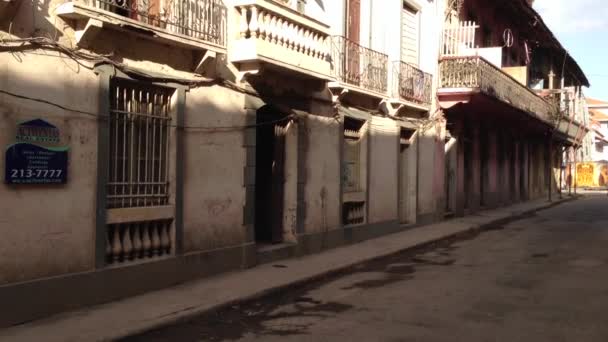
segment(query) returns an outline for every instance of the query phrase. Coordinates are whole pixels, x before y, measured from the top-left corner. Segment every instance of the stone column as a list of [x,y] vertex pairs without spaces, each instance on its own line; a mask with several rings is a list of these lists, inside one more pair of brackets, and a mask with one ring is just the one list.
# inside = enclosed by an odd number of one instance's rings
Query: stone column
[[484,188],[484,201],[487,208],[494,208],[498,206],[498,170],[497,145],[497,138],[495,130],[489,130],[487,133],[487,141],[486,139],[488,155],[487,158],[487,163]]
[[520,145],[519,140],[515,140],[513,147],[514,159],[513,157],[514,162],[513,169],[514,175],[513,179],[515,184],[513,184],[512,188],[514,191],[513,198],[515,202],[521,201],[521,168],[522,170],[521,164]]
[[508,153],[507,142],[505,138],[505,134],[501,131],[498,135],[499,143],[499,178],[498,176],[499,191],[500,205],[504,206],[509,203],[509,188],[510,190],[509,181],[509,160]]
[[455,123],[454,134],[457,138],[457,144],[456,149],[457,157],[455,177],[456,177],[456,192],[455,194],[456,198],[454,211],[456,216],[464,216],[465,203],[466,199],[465,176],[465,140],[464,125],[463,121],[460,120]]
[[549,201],[552,201],[554,194],[553,169],[554,161],[553,146],[553,142],[550,138],[546,143],[545,155],[546,155],[545,161],[546,161],[545,169],[546,171],[545,173],[546,177],[545,184],[547,184],[548,198]]
[[480,204],[481,198],[481,151],[480,130],[480,126],[478,122],[473,122],[471,130],[471,143],[472,145],[470,150],[472,155],[470,159],[471,163],[470,167],[471,169],[470,175],[472,177],[469,181],[470,186],[468,198],[469,202],[469,210],[471,213],[479,211],[481,203]]
[[521,155],[520,157],[522,165],[522,173],[521,175],[523,187],[520,191],[521,191],[520,195],[522,200],[526,201],[530,199],[530,180],[529,176],[530,168],[530,158],[529,142],[525,141],[520,142],[521,146]]

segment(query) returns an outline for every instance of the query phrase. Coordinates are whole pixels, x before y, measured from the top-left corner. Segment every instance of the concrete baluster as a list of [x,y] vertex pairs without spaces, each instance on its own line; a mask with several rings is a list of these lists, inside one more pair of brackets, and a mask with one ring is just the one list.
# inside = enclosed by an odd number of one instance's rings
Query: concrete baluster
[[127,224],[124,228],[123,239],[123,253],[124,257],[123,260],[131,260],[133,257],[133,247],[131,237],[131,225]]
[[315,33],[313,38],[314,50],[313,57],[317,58],[321,55],[322,51],[321,41],[320,36],[318,33]]
[[277,21],[276,31],[277,37],[277,42],[280,46],[284,46],[285,42],[283,27],[284,24],[283,19],[279,18]]
[[149,257],[152,256],[152,242],[150,236],[150,223],[145,223],[142,228],[142,254],[144,257],[147,256]]
[[120,236],[120,229],[119,225],[114,225],[113,233],[112,246],[112,254],[114,262],[116,262],[120,261],[121,256],[122,252],[122,246]]
[[289,24],[287,21],[283,21],[282,23],[281,30],[281,34],[283,39],[283,43],[282,46],[289,48],[289,40],[290,38],[288,30],[289,28]]
[[305,55],[309,55],[310,53],[310,31],[306,29],[304,29],[302,36],[302,48],[303,52]]
[[112,247],[113,247],[110,241],[110,233],[111,229],[109,226],[106,231],[106,249],[105,251],[106,255],[106,259],[108,262],[112,262],[112,253],[113,255]]
[[158,255],[160,254],[161,244],[158,227],[157,228],[157,223],[152,223],[149,225],[149,229],[152,243],[151,250],[151,256]]
[[133,258],[136,259],[140,258],[142,249],[142,244],[141,237],[140,226],[141,225],[137,224],[132,227],[132,234],[133,254]]
[[295,51],[296,47],[297,33],[297,29],[293,23],[290,23],[288,28],[288,32],[290,37],[289,43],[290,41],[289,48]]
[[264,40],[266,38],[268,27],[267,23],[265,19],[265,12],[262,10],[260,10],[258,15],[259,35],[260,39]]
[[270,23],[270,30],[269,41],[274,44],[277,44],[278,42],[277,22],[277,19],[275,15],[269,14],[271,16]]
[[304,30],[303,28],[299,26],[295,26],[295,48],[297,52],[304,53]]
[[325,60],[326,59],[328,54],[329,54],[330,48],[329,46],[330,42],[328,37],[326,37],[320,36],[320,52],[318,58]]
[[241,38],[246,38],[249,32],[249,25],[247,17],[247,8],[243,6],[242,8],[241,6],[240,26],[240,32]]
[[252,38],[257,38],[259,34],[258,9],[256,6],[251,6],[250,8],[251,12],[251,19],[249,25],[249,30]]
[[161,255],[167,253],[168,253],[169,248],[170,244],[168,233],[167,231],[170,226],[169,222],[164,222],[159,224],[161,243],[161,245],[159,253]]
[[171,222],[168,222],[165,227],[167,236],[167,240],[166,253],[170,254],[172,250],[173,243],[171,229]]

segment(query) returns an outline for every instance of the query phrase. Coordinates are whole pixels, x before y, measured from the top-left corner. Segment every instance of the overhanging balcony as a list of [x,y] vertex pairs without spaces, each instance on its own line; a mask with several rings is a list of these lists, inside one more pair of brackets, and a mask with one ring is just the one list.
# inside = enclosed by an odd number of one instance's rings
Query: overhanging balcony
[[562,116],[557,119],[556,124],[556,133],[559,138],[564,141],[571,145],[578,145],[582,144],[583,140],[590,130],[589,128],[579,121],[569,117]]
[[57,9],[57,14],[68,21],[74,28],[76,32],[77,43],[81,46],[90,46],[92,41],[102,29],[107,28],[125,31],[147,38],[154,39],[166,44],[196,50],[201,50],[225,53],[226,47],[226,35],[227,11],[221,0],[185,0],[181,1],[173,0],[71,0],[60,5]]
[[234,6],[236,17],[235,25],[238,31],[229,51],[229,58],[243,74],[251,73],[255,74],[265,67],[289,72],[300,77],[326,80],[330,80],[329,46],[329,27],[282,4],[271,0],[234,0]]
[[[22,1],[23,0],[0,0],[0,23],[6,22],[7,24],[13,18]],[[3,26],[0,24],[1,28]]]
[[480,56],[457,56],[453,57],[443,57],[440,63],[440,82],[438,95],[443,106],[448,108],[458,103],[469,102],[474,96],[481,95],[487,96],[528,114],[533,117],[548,123],[553,123],[557,112],[557,106],[540,97],[534,92],[506,73]]
[[425,72],[414,66],[404,62],[393,62],[393,97],[404,103],[408,106],[422,110],[428,110],[432,102],[432,86],[433,76]]
[[337,89],[344,89],[382,99],[388,97],[388,55],[364,47],[342,36],[333,36],[331,40],[331,49],[332,75],[336,78],[337,82],[330,83],[330,88]]

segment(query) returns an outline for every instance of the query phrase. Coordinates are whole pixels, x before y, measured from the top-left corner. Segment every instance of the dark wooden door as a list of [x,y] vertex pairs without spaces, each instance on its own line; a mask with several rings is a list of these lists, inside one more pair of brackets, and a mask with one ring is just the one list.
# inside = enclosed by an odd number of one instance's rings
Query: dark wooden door
[[274,141],[273,158],[272,173],[271,214],[271,238],[273,243],[279,243],[283,241],[283,217],[284,197],[285,175],[285,152],[287,127],[277,123],[274,127]]
[[360,36],[361,0],[348,0],[347,15],[347,25],[346,29],[347,39],[345,43],[345,61],[346,81],[352,84],[359,85],[361,76],[360,65]]

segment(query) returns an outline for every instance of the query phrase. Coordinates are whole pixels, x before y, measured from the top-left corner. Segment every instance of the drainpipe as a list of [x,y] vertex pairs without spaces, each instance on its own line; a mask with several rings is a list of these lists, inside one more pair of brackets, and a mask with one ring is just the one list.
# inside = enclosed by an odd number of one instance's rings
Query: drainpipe
[[373,28],[373,6],[374,0],[370,0],[369,12],[369,16],[368,16],[370,21],[369,26],[368,45],[369,48],[372,49],[372,44],[373,36],[372,32]]
[[563,189],[562,190],[563,181],[563,175],[565,171],[565,168],[561,168],[564,163],[563,156],[564,158],[564,150],[562,146],[560,144],[559,149],[560,153],[559,158],[559,166],[560,170],[559,183],[559,198],[562,199],[563,197],[563,193],[562,195]]
[[571,161],[572,153],[572,147],[570,147],[569,149],[568,147],[567,159],[569,171],[570,181],[568,185],[569,191],[569,196],[573,195],[572,194],[572,185],[574,181],[574,178],[572,166],[572,159]]
[[574,178],[574,193],[576,196],[577,192],[577,185],[578,187],[577,180],[577,163],[577,148],[575,147],[573,147],[573,156],[575,177]]

